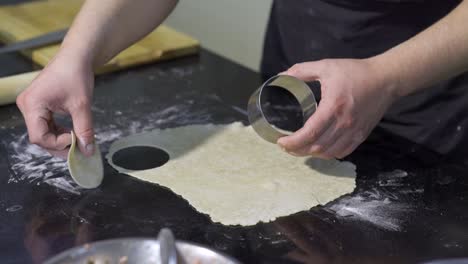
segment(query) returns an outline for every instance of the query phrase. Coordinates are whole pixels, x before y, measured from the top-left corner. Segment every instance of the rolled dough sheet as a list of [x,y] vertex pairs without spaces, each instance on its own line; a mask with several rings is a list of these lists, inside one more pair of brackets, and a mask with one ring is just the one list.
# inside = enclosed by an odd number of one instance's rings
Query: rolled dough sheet
[[103,178],[104,172],[101,154],[98,144],[95,144],[96,148],[94,154],[89,157],[84,156],[80,151],[78,147],[76,142],[77,140],[75,135],[72,130],[71,134],[72,136],[72,143],[69,150],[68,155],[68,166],[70,174],[73,180],[80,186],[84,188],[94,188],[98,187],[101,183]]
[[[277,145],[266,142],[256,135],[252,127],[245,127],[240,122],[227,125],[194,125],[154,131],[148,133],[133,135],[119,140],[113,143],[106,158],[111,165],[120,172],[127,174],[142,180],[158,184],[169,188],[184,198],[198,211],[209,215],[213,221],[228,225],[253,225],[261,221],[266,222],[301,211],[310,209],[311,207],[331,201],[353,190],[355,186],[355,167],[352,163],[333,160],[329,161],[309,158],[298,158],[283,152]],[[117,166],[112,160],[112,155],[121,149],[135,146],[152,146],[165,150],[171,159],[161,167],[146,170],[134,171]]]

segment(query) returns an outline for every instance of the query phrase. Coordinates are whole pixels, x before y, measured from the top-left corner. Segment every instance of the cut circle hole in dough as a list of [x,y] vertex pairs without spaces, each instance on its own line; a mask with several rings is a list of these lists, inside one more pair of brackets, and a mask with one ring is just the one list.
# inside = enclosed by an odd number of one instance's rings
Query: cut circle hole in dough
[[[227,125],[194,125],[165,129],[158,129],[145,133],[133,135],[116,141],[112,144],[106,157],[109,163],[118,171],[148,182],[154,183],[168,188],[188,201],[197,211],[209,215],[213,222],[219,222],[225,225],[253,225],[259,222],[268,222],[280,217],[307,210],[319,204],[324,204],[354,190],[356,169],[352,163],[333,160],[321,160],[308,157],[294,157],[284,152],[276,145],[265,141],[258,137],[252,128],[238,123]],[[157,168],[142,170],[131,170],[115,164],[113,156],[121,150],[136,146],[148,146],[165,150],[170,157],[167,163]]]
[[163,165],[168,162],[170,158],[169,154],[165,151],[159,148],[151,146],[133,146],[131,147],[123,148],[114,153],[112,157],[112,162],[118,166],[130,170],[145,170],[159,167]]

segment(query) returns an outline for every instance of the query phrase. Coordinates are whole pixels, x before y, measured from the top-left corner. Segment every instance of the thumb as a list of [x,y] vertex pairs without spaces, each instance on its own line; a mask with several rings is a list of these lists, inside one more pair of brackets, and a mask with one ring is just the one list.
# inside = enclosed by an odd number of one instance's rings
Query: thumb
[[320,62],[318,61],[315,61],[311,62],[307,62],[295,64],[286,71],[279,74],[284,74],[292,76],[297,78],[306,82],[309,82],[314,81],[319,79],[320,66]]
[[86,156],[90,156],[95,152],[94,131],[92,121],[92,117],[91,110],[89,104],[85,104],[84,106],[78,107],[74,109],[70,113],[72,118],[73,124],[73,129],[77,137],[78,145],[81,152]]

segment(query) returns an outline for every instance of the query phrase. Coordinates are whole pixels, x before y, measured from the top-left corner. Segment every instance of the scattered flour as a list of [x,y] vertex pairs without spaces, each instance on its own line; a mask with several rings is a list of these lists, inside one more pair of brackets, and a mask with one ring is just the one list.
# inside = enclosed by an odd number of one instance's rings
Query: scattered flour
[[327,208],[336,213],[337,217],[352,217],[358,220],[369,222],[383,229],[394,231],[400,231],[404,216],[407,213],[414,210],[411,206],[405,203],[394,200],[393,197],[386,197],[376,190],[370,190],[357,195],[343,197],[329,205]]
[[39,184],[43,182],[57,187],[71,193],[79,194],[79,188],[71,179],[68,172],[66,161],[58,157],[54,157],[44,150],[35,145],[29,144],[28,140],[27,133],[23,133],[17,140],[10,143],[8,147],[9,155],[9,161],[11,165],[11,169],[13,173],[10,177],[8,182],[25,182]]
[[15,212],[20,210],[24,208],[20,205],[14,205],[9,207],[5,210],[8,212]]
[[178,78],[185,78],[194,74],[195,72],[202,71],[204,70],[204,66],[200,65],[193,65],[195,66],[185,67],[178,67],[170,68],[170,70],[169,71],[171,76],[174,76]]
[[379,186],[390,186],[394,187],[401,186],[407,186],[408,184],[403,180],[401,179],[408,177],[408,173],[406,171],[400,170],[394,170],[394,171],[383,173],[379,175],[380,180],[379,181]]
[[245,110],[239,107],[235,106],[231,106],[234,110],[245,116],[248,116],[248,112]]
[[180,79],[187,79],[188,76],[191,76],[198,72],[204,71],[205,67],[201,65],[189,65],[191,66],[177,67],[172,67],[168,69],[162,70],[164,69],[159,69],[152,74],[148,76],[148,80],[153,81],[157,79],[158,78],[160,78],[168,76],[174,77]]
[[[60,158],[53,156],[38,146],[29,143],[27,133],[18,136],[7,145],[8,155],[12,173],[9,178],[8,182],[27,182],[31,184],[39,185],[43,183],[51,185],[67,192],[79,195],[84,190],[74,183],[69,174],[66,161]],[[102,127],[99,126],[95,128],[96,136],[96,141],[100,146],[103,153],[107,152],[110,143],[121,137],[152,130],[159,127],[176,126],[191,124],[209,123],[213,121],[212,115],[213,111],[209,107],[200,109],[194,109],[195,100],[183,100],[180,104],[173,105],[159,111],[149,113],[143,116],[133,116],[134,112],[124,113],[120,111],[115,112],[115,117],[112,124]],[[93,106],[93,111],[95,115],[103,114],[103,110]]]

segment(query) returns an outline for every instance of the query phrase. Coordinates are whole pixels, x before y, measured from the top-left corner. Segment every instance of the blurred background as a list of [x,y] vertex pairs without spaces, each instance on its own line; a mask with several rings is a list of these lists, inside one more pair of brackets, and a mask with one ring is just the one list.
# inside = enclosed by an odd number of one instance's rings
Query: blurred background
[[245,66],[253,70],[258,71],[262,52],[263,38],[271,6],[272,0],[257,0],[253,1],[245,0],[199,0],[195,1],[185,0],[180,0],[178,6],[165,23],[180,31],[188,34],[196,38],[201,42],[202,46],[221,55]]

